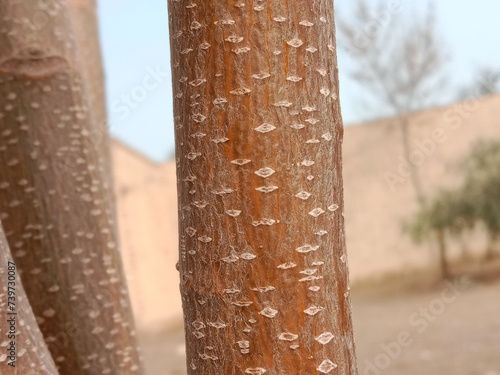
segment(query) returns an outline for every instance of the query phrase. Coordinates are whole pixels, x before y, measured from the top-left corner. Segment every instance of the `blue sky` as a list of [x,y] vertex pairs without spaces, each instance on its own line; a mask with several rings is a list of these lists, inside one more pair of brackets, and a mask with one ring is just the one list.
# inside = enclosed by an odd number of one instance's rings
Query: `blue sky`
[[[159,162],[172,154],[174,146],[168,27],[167,0],[99,0],[101,39],[106,77],[109,122],[112,135],[118,138],[133,148]],[[471,82],[477,69],[484,66],[500,68],[500,49],[497,44],[500,33],[500,23],[497,18],[500,13],[500,2],[491,0],[433,0],[437,8],[439,27],[450,57],[447,69],[451,86],[447,88],[449,96],[453,96],[457,84]],[[360,105],[358,88],[345,73],[342,64],[346,64],[346,59],[340,54],[341,83],[340,88],[344,121],[347,125],[360,122],[367,117],[367,111]],[[402,0],[403,17],[425,11],[428,1]],[[337,14],[348,11],[347,4],[353,0],[336,0]]]

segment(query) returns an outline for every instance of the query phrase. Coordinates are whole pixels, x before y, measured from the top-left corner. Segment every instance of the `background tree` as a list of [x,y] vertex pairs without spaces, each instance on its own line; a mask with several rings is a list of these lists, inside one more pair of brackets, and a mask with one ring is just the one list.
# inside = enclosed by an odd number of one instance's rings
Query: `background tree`
[[457,238],[465,232],[470,231],[481,222],[488,233],[489,243],[486,252],[486,260],[494,257],[496,248],[500,239],[500,141],[494,141],[484,141],[477,143],[461,164],[465,176],[463,185],[454,190],[443,191],[427,203],[405,228],[416,242],[421,242],[427,238],[432,237],[433,233],[438,233],[441,273],[444,278],[450,277],[449,266],[447,259],[446,235]]
[[[380,116],[380,108],[385,109],[385,114],[393,117],[401,132],[403,157],[413,167],[410,176],[412,187],[420,210],[425,210],[426,196],[418,168],[411,162],[411,113],[439,103],[438,92],[444,81],[443,67],[446,61],[445,46],[440,37],[437,27],[434,8],[430,7],[425,17],[415,16],[410,20],[404,18],[400,15],[402,4],[383,1],[379,1],[369,6],[367,0],[356,0],[353,5],[354,9],[353,17],[340,17],[339,26],[339,38],[342,49],[347,52],[347,56],[351,64],[350,76],[378,105]],[[429,237],[431,244],[436,243],[441,257],[446,255],[442,248],[443,233],[437,233]]]
[[[0,271],[0,304],[3,317],[0,321],[0,331],[2,335],[2,344],[6,341],[7,345],[2,345],[2,352],[0,356],[0,365],[3,369],[2,373],[14,373],[26,375],[55,375],[59,374],[41,333],[18,274],[18,270],[14,263],[1,223],[0,224],[0,260],[1,264]],[[9,368],[8,363],[14,360],[8,357],[11,342],[15,342],[14,347],[15,356],[14,367]],[[13,317],[15,323],[12,330],[15,337],[11,337],[11,324],[7,321]],[[15,298],[9,301],[9,296]],[[9,312],[16,315],[8,315]]]
[[471,201],[460,191],[443,191],[425,205],[411,221],[407,224],[405,228],[415,242],[420,243],[429,238],[437,238],[439,254],[439,260],[441,276],[444,280],[452,277],[450,270],[448,255],[447,237],[458,237],[464,230],[473,228],[474,222],[474,208],[471,204]]
[[[354,81],[380,105],[387,110],[387,114],[394,117],[401,131],[404,158],[409,161],[411,152],[410,113],[436,104],[440,87],[444,81],[443,68],[446,61],[445,45],[440,38],[436,23],[434,8],[430,7],[426,17],[415,16],[410,20],[402,18],[397,9],[390,11],[391,3],[383,1],[376,2],[374,6],[363,0],[356,0],[354,4],[355,9],[353,17],[340,17],[339,26],[339,45],[345,50],[352,65],[350,75]],[[411,182],[419,205],[423,206],[425,202],[425,194],[418,170],[414,168],[411,175]]]
[[333,5],[332,0],[280,2],[232,2],[212,0],[189,5],[183,2],[169,1],[178,184],[181,288],[185,318],[188,373],[210,375],[296,373],[306,374],[327,373],[356,374],[344,235],[341,148],[343,129],[338,98],[338,76]]
[[460,91],[458,97],[459,100],[464,100],[481,98],[481,97],[495,94],[500,92],[500,70],[489,67],[482,67],[478,69],[477,68],[477,72],[471,84],[464,86]]
[[500,239],[500,141],[496,140],[491,141],[483,141],[476,144],[470,154],[463,162],[463,169],[466,175],[464,187],[465,193],[470,201],[472,202],[474,219],[483,224],[487,231],[489,238],[489,245],[486,254],[486,259],[491,259],[495,254],[495,249]]
[[0,35],[0,132],[2,139],[0,150],[0,211],[7,238],[20,272],[30,303],[46,342],[62,374],[137,374],[140,370],[131,310],[117,242],[115,216],[108,201],[110,187],[104,182],[101,150],[91,138],[94,125],[84,78],[75,50],[67,2],[58,0],[13,2],[8,0],[0,0],[0,17],[3,23]]

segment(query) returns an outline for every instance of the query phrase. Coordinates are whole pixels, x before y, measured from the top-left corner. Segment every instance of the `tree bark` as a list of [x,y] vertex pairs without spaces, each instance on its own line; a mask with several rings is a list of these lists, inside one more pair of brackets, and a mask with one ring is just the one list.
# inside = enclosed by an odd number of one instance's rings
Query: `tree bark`
[[[0,359],[0,366],[4,368],[1,373],[29,375],[55,375],[59,374],[41,333],[18,274],[18,270],[13,260],[1,223],[0,224],[0,303],[2,315],[0,322],[0,333],[2,333]],[[13,348],[14,358],[10,357]],[[9,363],[13,363],[13,367],[9,368]],[[8,320],[13,321],[12,325]]]
[[438,232],[437,230],[437,235],[439,250],[440,268],[441,272],[441,276],[443,280],[448,280],[452,277],[451,276],[449,269],[449,265],[447,257],[447,250],[445,234],[443,230],[439,230]]
[[101,51],[99,39],[99,31],[97,17],[96,0],[68,0],[70,14],[76,42],[82,63],[83,71],[86,80],[90,103],[98,128],[102,129],[102,136],[107,137],[106,126],[106,101],[104,81],[104,73],[102,65]]
[[338,97],[338,80],[333,3],[329,0],[252,2],[215,0],[189,3],[171,0],[169,4],[179,200],[180,272],[186,334],[188,374],[220,375],[245,374],[356,374],[344,232],[341,151],[343,128]]
[[31,305],[47,344],[62,374],[138,374],[140,370],[134,327],[115,229],[115,215],[107,201],[109,187],[103,180],[103,167],[98,147],[90,137],[94,126],[83,77],[76,57],[66,0],[22,1],[0,0],[0,17],[2,24],[0,35],[0,164],[0,215]]
[[96,2],[95,0],[68,0],[71,20],[73,30],[82,68],[82,73],[85,79],[90,104],[90,108],[94,120],[95,128],[91,135],[93,142],[101,146],[101,151],[105,168],[105,178],[109,179],[111,185],[112,183],[112,166],[107,129],[107,121],[106,98],[104,81],[105,77],[102,62]]
[[[91,123],[90,139],[98,148],[99,163],[102,167],[102,179],[105,185],[106,201],[109,205],[109,210],[116,213],[116,199],[113,187],[114,181],[113,165],[108,132],[108,124],[106,104],[105,77],[102,61],[96,0],[67,0],[72,28],[74,32],[77,56],[82,69],[81,73],[84,79],[89,102],[89,114],[92,118]],[[114,230],[118,233],[118,225],[116,221]]]
[[484,256],[485,261],[489,261],[495,258],[496,254],[496,247],[499,241],[500,235],[500,234],[497,233],[493,231],[490,231],[489,235],[489,239],[488,248],[487,246],[485,257]]

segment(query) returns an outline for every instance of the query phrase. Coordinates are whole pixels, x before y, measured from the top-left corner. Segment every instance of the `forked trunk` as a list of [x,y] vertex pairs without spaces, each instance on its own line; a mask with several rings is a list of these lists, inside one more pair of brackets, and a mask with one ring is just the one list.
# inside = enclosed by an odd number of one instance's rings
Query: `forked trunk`
[[0,211],[6,234],[33,310],[50,351],[62,374],[137,374],[140,370],[131,310],[115,230],[115,215],[107,201],[110,187],[103,181],[104,170],[98,148],[90,137],[94,125],[80,65],[76,59],[66,0],[22,1],[0,0],[0,17],[2,24],[0,36],[0,133],[2,138],[0,152]]
[[1,341],[6,344],[1,346],[0,361],[0,373],[5,374],[42,375],[59,375],[56,367],[42,336],[18,274],[18,270],[14,262],[0,222],[0,302],[2,317],[0,321],[0,332],[2,336]]
[[262,374],[357,374],[356,370],[344,236],[341,148],[343,129],[338,98],[338,81],[333,4],[331,0],[254,2],[213,0],[189,2],[171,0],[169,4],[179,198],[180,255],[181,291],[184,310],[189,374],[217,375]]

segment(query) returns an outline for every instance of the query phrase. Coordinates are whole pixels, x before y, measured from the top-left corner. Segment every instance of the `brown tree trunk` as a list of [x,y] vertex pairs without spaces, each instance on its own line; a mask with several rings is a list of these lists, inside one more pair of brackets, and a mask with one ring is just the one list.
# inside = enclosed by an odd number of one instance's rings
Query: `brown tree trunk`
[[[439,258],[441,273],[441,278],[446,279],[450,278],[449,269],[449,262],[447,257],[446,244],[446,239],[445,234],[441,231],[435,230],[435,236],[430,237],[429,245],[433,251],[437,248],[439,254]],[[411,150],[410,141],[411,137],[410,132],[410,123],[409,114],[402,114],[398,116],[398,121],[401,129],[402,135],[404,157],[407,162],[411,164]],[[422,181],[419,170],[420,166],[416,165],[412,169],[410,178],[411,182],[420,211],[421,210],[425,209],[427,201],[424,191]]]
[[[100,165],[102,165],[102,178],[106,186],[107,195],[106,200],[110,205],[109,209],[116,212],[114,189],[111,188],[114,184],[112,159],[108,134],[107,130],[108,126],[107,118],[105,84],[105,77],[102,62],[99,32],[96,0],[68,0],[72,28],[74,32],[76,48],[89,99],[89,115],[92,116],[92,129],[90,132],[90,140],[98,147],[99,151]],[[118,226],[114,228],[118,232]]]
[[446,240],[444,231],[441,230],[437,232],[437,237],[439,250],[440,268],[441,272],[441,276],[443,280],[447,280],[451,278],[451,275],[449,269],[449,265],[447,257],[447,253]]
[[104,73],[102,65],[101,51],[99,39],[99,31],[97,17],[96,0],[68,0],[70,14],[76,42],[81,59],[83,70],[83,75],[85,76],[91,108],[95,118],[96,124],[102,131],[103,136],[107,136],[106,129],[106,102],[104,80]]
[[485,257],[484,256],[485,261],[489,261],[495,258],[496,254],[496,247],[498,243],[500,236],[500,234],[492,232],[490,232],[489,235],[489,239],[488,248],[487,246]]
[[470,261],[472,258],[470,250],[464,234],[464,232],[460,232],[457,234],[461,247],[461,257],[463,261]]
[[336,59],[333,3],[329,0],[255,2],[211,0],[191,3],[170,0],[169,5],[178,173],[181,289],[185,319],[188,374],[220,375],[247,374],[357,374],[356,368],[344,236],[341,149],[343,129],[338,98],[338,72]]
[[2,24],[0,35],[0,165],[0,211],[7,238],[23,280],[27,295],[47,344],[62,374],[137,374],[140,370],[131,310],[115,230],[115,215],[107,201],[109,187],[104,182],[99,150],[90,137],[94,125],[84,82],[75,54],[66,1],[54,0],[13,2],[9,0],[0,0],[0,17]]
[[104,80],[105,77],[102,63],[96,2],[95,0],[68,0],[70,12],[71,22],[80,59],[82,68],[82,73],[85,79],[90,105],[90,109],[94,120],[95,128],[91,135],[91,140],[100,146],[105,168],[105,177],[110,179],[110,184],[112,179],[112,166],[107,129],[107,119],[106,100]]
[[[411,148],[410,141],[411,137],[410,132],[410,123],[409,114],[400,114],[398,117],[398,121],[400,126],[402,135],[403,151],[405,160],[411,165]],[[411,174],[410,178],[412,186],[413,187],[419,208],[422,209],[425,205],[426,199],[419,171],[419,165],[414,165]]]
[[17,268],[14,262],[0,222],[0,303],[2,315],[0,321],[1,342],[7,344],[1,346],[0,359],[0,373],[26,375],[55,375],[59,374],[42,336],[18,274]]

